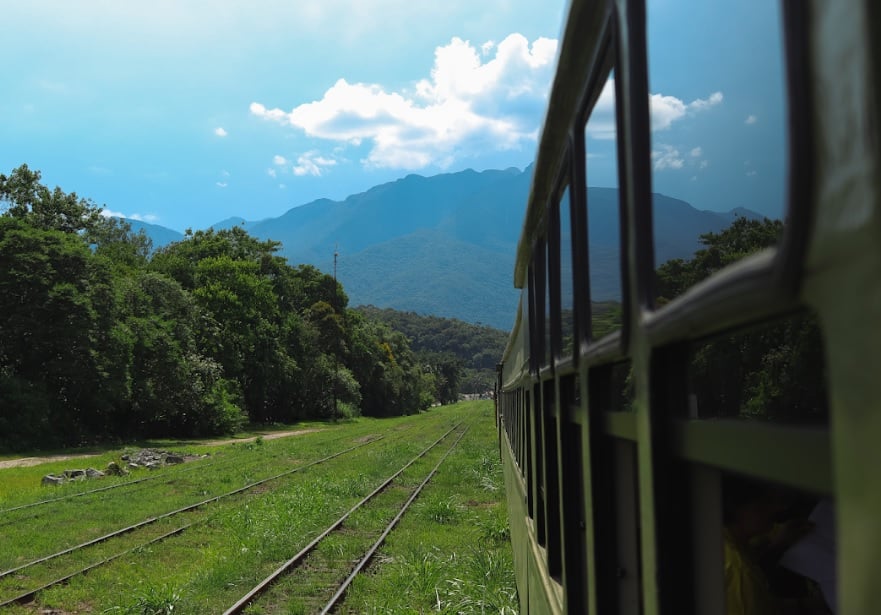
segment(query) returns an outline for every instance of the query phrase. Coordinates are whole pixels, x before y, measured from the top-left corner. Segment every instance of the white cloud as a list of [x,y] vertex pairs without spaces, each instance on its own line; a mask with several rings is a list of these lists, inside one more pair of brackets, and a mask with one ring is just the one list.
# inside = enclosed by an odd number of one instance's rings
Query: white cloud
[[666,145],[660,144],[660,150],[652,151],[651,157],[654,161],[654,169],[658,171],[668,169],[682,169],[685,162],[678,149],[670,145]]
[[[690,103],[686,103],[677,97],[659,94],[650,94],[649,98],[651,129],[655,131],[668,129],[673,123],[686,117],[709,109],[722,103],[724,97],[721,92],[715,92],[705,99],[696,99]],[[587,134],[591,137],[597,139],[614,139],[616,134],[615,97],[614,79],[610,78],[606,83],[591,113],[586,129]]]
[[228,132],[222,127],[218,127],[214,129],[214,134],[219,137],[224,137],[228,136]]
[[756,115],[750,114],[746,119],[744,123],[747,125],[751,125],[757,123],[758,119]]
[[273,158],[273,164],[277,166],[283,166],[288,164],[288,160],[284,157],[276,154]]
[[269,168],[267,169],[267,173],[270,177],[274,178],[277,177],[277,173],[275,169],[273,168]]
[[664,130],[668,128],[676,121],[682,118],[708,109],[722,103],[724,95],[720,92],[715,92],[706,99],[697,99],[687,104],[680,99],[673,96],[658,94],[650,94],[650,111],[652,130]]
[[698,158],[702,156],[702,148],[700,147],[694,147],[690,152],[690,156],[693,157]]
[[614,139],[616,134],[615,99],[615,94],[614,79],[609,78],[607,81],[592,111],[586,127],[586,133],[593,138],[607,140]]
[[228,184],[227,182],[222,182],[218,181],[217,183],[216,181],[216,185],[221,188],[225,188],[229,185]]
[[[534,141],[546,102],[557,45],[554,39],[540,38],[531,43],[521,34],[511,34],[497,45],[477,47],[456,37],[447,45],[437,48],[430,77],[416,82],[414,90],[388,91],[378,84],[352,83],[340,78],[318,101],[302,104],[287,112],[255,102],[250,105],[251,114],[301,129],[309,136],[357,146],[366,142],[370,148],[364,161],[367,166],[411,169],[449,165],[458,157],[489,149],[512,149]],[[297,160],[301,174],[314,173],[315,169]],[[484,62],[479,53],[494,51],[496,55]]]
[[105,208],[99,213],[106,218],[112,217],[117,218],[122,218],[130,220],[134,220],[152,223],[159,221],[159,216],[152,214],[141,214],[137,213],[127,214]]
[[700,169],[704,169],[708,167],[709,166],[709,162],[706,160],[701,160],[699,167]]
[[321,176],[325,167],[334,166],[338,163],[335,159],[322,157],[317,151],[313,150],[305,153],[297,158],[297,164],[292,167],[292,171],[295,176],[304,176],[308,175],[317,176]]

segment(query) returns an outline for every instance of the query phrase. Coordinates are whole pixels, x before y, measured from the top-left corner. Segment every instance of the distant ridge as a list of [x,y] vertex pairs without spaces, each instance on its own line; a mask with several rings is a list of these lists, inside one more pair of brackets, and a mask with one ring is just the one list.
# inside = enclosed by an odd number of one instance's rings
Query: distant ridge
[[127,218],[123,220],[131,226],[133,232],[137,233],[142,230],[152,240],[154,249],[158,248],[183,239],[184,235],[177,231],[159,225],[147,223],[142,221]]
[[[353,305],[370,305],[451,318],[507,329],[512,325],[519,293],[513,287],[514,256],[521,229],[532,171],[531,166],[523,170],[514,169],[478,171],[470,170],[427,177],[413,174],[337,201],[321,199],[290,209],[279,217],[252,222],[235,216],[212,225],[215,230],[241,225],[255,237],[282,242],[282,253],[292,264],[309,263],[330,274],[333,268],[333,253],[338,250],[337,273]],[[737,216],[762,217],[744,207],[727,212],[700,211],[680,199],[654,194],[654,213],[656,262],[688,257],[699,247],[698,236],[727,227]],[[595,301],[620,297],[618,255],[618,189],[590,187],[588,191],[592,273],[592,295]],[[159,236],[157,225],[144,225],[156,248],[183,237],[179,232]]]

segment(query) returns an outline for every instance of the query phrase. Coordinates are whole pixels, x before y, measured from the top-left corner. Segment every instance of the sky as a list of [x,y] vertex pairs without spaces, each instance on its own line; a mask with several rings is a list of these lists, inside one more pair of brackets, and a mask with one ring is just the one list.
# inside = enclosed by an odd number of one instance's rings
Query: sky
[[[42,172],[44,183],[91,199],[108,213],[177,229],[203,228],[235,215],[252,221],[278,216],[291,208],[324,197],[336,200],[412,173],[427,175],[472,169],[524,168],[533,161],[553,73],[565,8],[564,0],[444,0],[253,0],[34,0],[4,3],[0,32],[0,53],[5,60],[0,79],[0,174],[25,163]],[[648,1],[653,189],[704,209],[727,210],[740,205],[779,218],[785,178],[783,88],[777,6],[766,0]],[[587,125],[588,185],[616,186],[614,96],[610,79]]]

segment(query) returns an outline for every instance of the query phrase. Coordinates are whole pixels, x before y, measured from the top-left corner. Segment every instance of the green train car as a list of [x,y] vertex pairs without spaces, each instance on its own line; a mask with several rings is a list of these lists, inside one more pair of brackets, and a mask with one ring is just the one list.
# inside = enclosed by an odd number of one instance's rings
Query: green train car
[[[657,189],[665,163],[678,169],[694,161],[664,159],[660,130],[654,123],[653,61],[665,48],[651,41],[652,11],[663,11],[668,0],[570,0],[516,259],[514,282],[522,291],[515,325],[498,370],[497,413],[521,613],[681,615],[727,613],[824,613],[873,615],[881,610],[881,150],[881,3],[876,0],[796,0],[727,4],[775,12],[780,72],[782,154],[778,221],[746,215],[705,234],[694,255],[663,261]],[[604,159],[592,153],[591,123],[611,100],[613,127],[604,134],[616,152],[616,248],[603,252],[595,243],[600,198],[588,187],[588,177]],[[731,52],[765,66],[751,34],[720,17],[713,22],[680,23],[678,27],[703,29],[704,40],[732,38]],[[602,297],[599,265],[612,258],[618,292]],[[683,117],[704,113],[721,95],[680,104]],[[726,3],[716,0],[690,4],[698,13]],[[740,121],[744,133],[758,116]]]

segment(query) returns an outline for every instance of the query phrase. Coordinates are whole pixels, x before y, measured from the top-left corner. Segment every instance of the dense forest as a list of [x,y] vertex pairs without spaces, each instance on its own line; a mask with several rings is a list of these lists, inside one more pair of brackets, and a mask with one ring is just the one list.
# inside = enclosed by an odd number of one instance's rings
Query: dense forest
[[103,216],[93,201],[40,184],[41,174],[24,165],[0,177],[0,448],[77,445],[101,439],[170,435],[186,436],[229,433],[247,422],[290,422],[308,418],[336,418],[360,414],[376,416],[406,414],[457,398],[458,366],[449,373],[446,366],[418,361],[405,335],[348,307],[346,293],[333,278],[308,265],[292,266],[277,254],[279,243],[256,239],[241,229],[187,232],[186,239],[154,251],[144,233],[134,234],[124,221]]
[[460,320],[419,314],[372,306],[361,306],[356,309],[370,319],[384,322],[394,330],[403,333],[410,341],[410,345],[418,360],[426,365],[437,366],[440,371],[459,378],[457,388],[461,393],[480,394],[492,391],[496,376],[496,366],[501,359],[507,342],[508,332],[484,325],[467,323]]
[[[828,403],[822,334],[815,315],[806,309],[778,320],[698,341],[691,345],[689,378],[694,414],[700,417],[738,417],[774,421],[815,423],[828,421]],[[707,233],[700,236],[701,247],[691,259],[671,259],[656,269],[655,288],[658,306],[664,305],[719,270],[753,253],[777,244],[783,234],[783,223],[778,220],[737,218],[729,227],[717,233]]]

